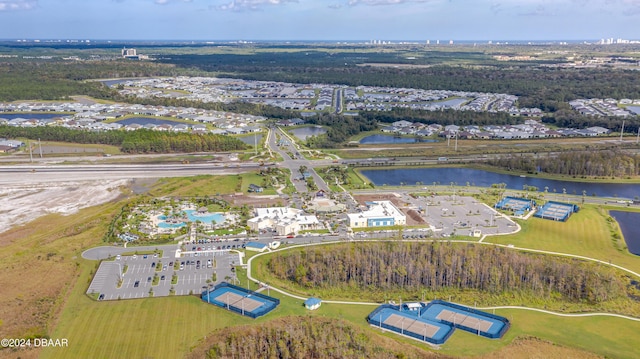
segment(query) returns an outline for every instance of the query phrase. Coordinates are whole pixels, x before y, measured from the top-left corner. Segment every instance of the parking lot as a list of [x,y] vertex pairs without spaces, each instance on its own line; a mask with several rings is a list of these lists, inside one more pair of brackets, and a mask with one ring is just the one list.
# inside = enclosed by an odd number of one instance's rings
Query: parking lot
[[517,231],[517,226],[512,220],[496,211],[492,208],[478,201],[472,197],[451,195],[447,196],[430,196],[414,198],[407,195],[401,197],[411,208],[416,210],[434,232],[436,236],[445,237],[456,235],[471,235],[474,230],[479,231],[480,235],[489,234],[503,234]]
[[99,300],[110,300],[140,298],[156,296],[200,294],[206,287],[235,278],[235,273],[231,266],[241,264],[238,253],[227,250],[215,250],[183,253],[180,257],[176,258],[177,245],[173,251],[164,251],[162,256],[150,254],[146,255],[117,256],[112,260],[103,261],[98,269],[87,292],[99,294]]

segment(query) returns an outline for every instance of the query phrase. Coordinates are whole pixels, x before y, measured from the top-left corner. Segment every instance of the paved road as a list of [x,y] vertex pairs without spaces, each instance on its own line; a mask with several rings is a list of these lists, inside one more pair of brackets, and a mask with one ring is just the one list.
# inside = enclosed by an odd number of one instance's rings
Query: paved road
[[82,258],[90,260],[102,260],[110,257],[114,257],[119,254],[138,251],[152,251],[159,250],[163,251],[163,256],[168,256],[173,255],[178,248],[178,245],[155,245],[153,246],[142,246],[125,248],[121,246],[104,246],[92,248],[87,250],[82,253]]
[[[278,166],[286,168],[291,172],[291,181],[295,186],[297,193],[305,193],[308,191],[305,181],[297,180],[297,178],[301,177],[300,168],[305,166],[319,189],[329,192],[329,187],[324,181],[316,172],[314,168],[315,167],[334,162],[330,160],[316,161],[310,161],[303,157],[299,152],[299,150],[295,144],[294,139],[279,128],[270,130],[268,137],[267,144],[273,152],[277,152],[285,160],[277,164]],[[275,132],[277,131],[280,135],[281,139],[285,139],[287,143],[285,146],[290,150],[288,151],[277,145]],[[288,152],[296,154],[297,158],[293,159],[289,156]]]
[[146,165],[142,164],[130,165],[40,165],[22,165],[0,166],[0,184],[17,184],[47,182],[97,180],[144,178],[181,177],[208,174],[222,175],[235,174],[254,171],[261,167],[254,163],[248,163],[229,166],[205,164],[165,165]]

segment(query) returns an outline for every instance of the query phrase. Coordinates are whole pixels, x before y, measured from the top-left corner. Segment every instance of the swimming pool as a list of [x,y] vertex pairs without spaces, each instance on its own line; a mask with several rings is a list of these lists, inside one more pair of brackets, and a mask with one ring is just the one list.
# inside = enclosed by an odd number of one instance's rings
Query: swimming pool
[[[195,210],[184,210],[185,214],[190,222],[194,222],[199,221],[205,224],[211,224],[214,220],[216,224],[225,223],[226,217],[221,213],[208,213],[200,214]],[[175,223],[168,223],[165,221],[167,217],[163,215],[156,217],[163,222],[158,223],[158,227],[163,228],[179,228],[185,226],[186,224],[185,222]]]
[[226,217],[221,213],[208,213],[200,215],[196,210],[185,210],[185,212],[190,221],[194,222],[198,220],[206,224],[211,224],[212,221],[215,221],[217,224],[224,223]]

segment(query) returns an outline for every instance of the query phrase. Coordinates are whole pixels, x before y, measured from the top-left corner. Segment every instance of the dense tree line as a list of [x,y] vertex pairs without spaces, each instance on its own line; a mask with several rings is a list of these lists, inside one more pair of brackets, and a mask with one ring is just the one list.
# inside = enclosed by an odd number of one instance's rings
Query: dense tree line
[[85,95],[100,98],[108,98],[114,95],[112,91],[100,83],[84,82],[80,82],[65,78],[57,77],[55,73],[48,73],[46,69],[35,66],[26,66],[19,67],[12,64],[0,63],[0,95],[0,101],[33,100],[56,100],[67,99],[71,96],[76,95]]
[[146,105],[161,106],[189,107],[215,111],[231,112],[236,113],[247,114],[269,118],[284,119],[290,119],[300,117],[300,112],[288,110],[273,106],[260,104],[255,104],[247,102],[235,101],[230,103],[214,102],[204,102],[185,99],[173,98],[140,98],[133,96],[122,96],[117,98],[121,102]]
[[618,70],[606,68],[594,69],[575,69],[540,67],[536,64],[498,64],[481,54],[451,52],[430,58],[426,63],[442,63],[444,55],[450,59],[457,57],[478,61],[491,66],[474,67],[438,65],[420,68],[359,66],[365,63],[415,63],[398,54],[361,52],[334,54],[330,52],[310,51],[294,53],[263,53],[250,56],[240,55],[216,55],[196,56],[192,55],[174,56],[166,61],[182,67],[195,67],[203,70],[223,73],[227,76],[254,80],[281,81],[299,83],[326,83],[335,84],[399,87],[425,89],[442,89],[463,91],[507,93],[521,96],[521,105],[525,107],[538,107],[550,112],[567,107],[566,102],[579,98],[640,98],[640,88],[635,85],[640,77],[640,73],[632,70]]
[[[482,92],[501,92],[520,96],[519,105],[525,107],[538,107],[550,113],[542,121],[558,126],[580,128],[591,126],[602,126],[618,132],[623,121],[618,118],[586,117],[572,110],[566,101],[578,98],[640,98],[640,88],[634,84],[640,79],[638,71],[603,69],[558,69],[524,65],[509,65],[492,63],[489,67],[434,66],[426,68],[405,68],[358,66],[365,62],[413,63],[399,53],[379,53],[357,52],[355,48],[353,53],[314,51],[290,53],[270,52],[250,55],[177,55],[159,62],[141,62],[120,60],[79,62],[61,61],[0,61],[0,101],[26,100],[30,99],[47,100],[65,99],[73,95],[85,95],[108,100],[155,105],[191,107],[256,115],[280,119],[300,117],[300,113],[271,106],[243,102],[223,103],[205,103],[174,98],[142,99],[131,96],[124,96],[98,82],[83,81],[95,78],[142,77],[188,75],[212,75],[214,70],[218,76],[234,77],[252,80],[284,81],[300,83],[324,83],[429,89],[441,89]],[[309,121],[330,127],[327,135],[312,139],[310,143],[311,147],[336,147],[350,136],[372,128],[375,121],[387,123],[402,119],[425,123],[456,124],[508,124],[520,121],[504,113],[495,113],[447,110],[434,112],[396,109],[389,112],[363,112],[359,118],[323,115]],[[471,52],[435,51],[424,57],[425,63],[438,63],[456,56],[477,61],[489,61],[484,54]],[[636,132],[640,124],[639,119],[627,119],[625,126],[626,132]]]
[[58,61],[10,61],[0,62],[0,101],[31,100],[57,100],[66,99],[74,95],[83,95],[105,99],[117,99],[118,93],[99,82],[83,81],[89,79],[104,78],[135,77],[172,76],[185,73],[185,70],[178,69],[171,65],[121,60],[111,61],[68,62]]
[[636,176],[640,175],[640,155],[636,154],[629,154],[615,149],[613,150],[607,150],[559,153],[556,157],[542,157],[536,158],[529,156],[518,156],[514,155],[491,159],[487,162],[492,165],[512,170],[525,171],[531,173],[543,172],[548,173],[575,176],[608,177],[621,177]]
[[124,131],[104,131],[98,132],[66,128],[57,126],[49,127],[40,127],[26,128],[0,125],[0,137],[13,138],[26,138],[34,140],[55,141],[88,144],[100,144],[118,146],[123,153],[158,153],[181,152],[213,152],[243,150],[247,146],[241,141],[235,138],[223,135],[164,132],[148,130]]
[[453,124],[462,126],[467,125],[476,125],[480,126],[487,125],[499,125],[516,124],[524,121],[521,117],[515,117],[503,112],[493,113],[488,112],[466,111],[461,111],[450,109],[446,109],[439,111],[416,110],[401,108],[395,108],[388,111],[367,111],[361,112],[360,116],[365,119],[385,123],[392,123],[396,121],[404,120],[412,122],[418,122],[428,124],[434,124],[449,125]]
[[277,277],[292,281],[304,287],[369,290],[374,289],[388,291],[398,290],[415,291],[426,288],[435,291],[448,289],[475,290],[498,294],[508,292],[525,292],[541,298],[560,296],[568,301],[594,303],[615,299],[625,295],[624,283],[610,269],[575,260],[526,254],[498,247],[473,245],[459,245],[448,243],[417,243],[378,242],[356,245],[343,245],[286,252],[271,257],[266,267]]
[[205,357],[209,359],[242,358],[277,358],[281,359],[324,358],[330,359],[359,358],[391,359],[404,358],[445,358],[438,354],[398,345],[389,339],[383,338],[372,338],[371,334],[342,320],[337,320],[333,318],[313,317],[287,317],[261,324],[241,327],[227,328],[214,333],[213,343],[208,345],[205,353],[194,351],[191,357],[198,358]]
[[623,123],[624,121],[624,129],[625,133],[637,133],[640,126],[640,118],[636,117],[629,117],[625,118],[609,116],[585,116],[572,109],[565,110],[560,110],[554,113],[545,115],[541,122],[559,127],[574,128],[585,128],[594,126],[598,126],[609,129],[615,132],[621,131]]
[[344,116],[332,114],[320,114],[318,115],[309,117],[305,119],[307,123],[326,126],[327,130],[327,134],[320,136],[314,136],[307,139],[307,143],[310,147],[321,148],[333,148],[347,141],[347,139],[364,131],[370,131],[377,128],[377,122],[373,119],[369,119],[357,116]]

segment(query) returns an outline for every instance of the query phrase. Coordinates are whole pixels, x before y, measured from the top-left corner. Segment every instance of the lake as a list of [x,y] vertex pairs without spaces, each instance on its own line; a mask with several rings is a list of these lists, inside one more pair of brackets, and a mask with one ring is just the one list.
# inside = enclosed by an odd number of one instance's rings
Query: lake
[[438,142],[438,140],[432,139],[425,139],[413,137],[398,137],[391,135],[387,135],[377,134],[364,137],[360,141],[361,144],[402,144],[411,143],[434,142]]
[[0,118],[4,118],[10,120],[18,118],[31,119],[50,119],[64,117],[70,117],[75,114],[51,114],[49,113],[45,114],[39,113],[26,113],[12,114],[8,114],[0,113]]
[[640,255],[640,227],[636,224],[640,222],[640,213],[617,211],[610,211],[611,216],[615,218],[621,229],[627,246],[630,253],[637,255]]
[[318,127],[314,126],[310,127],[306,126],[308,127],[303,127],[290,130],[290,132],[294,134],[299,139],[304,141],[309,137],[313,136],[317,136],[325,134],[327,130],[321,127]]
[[599,183],[577,182],[527,177],[521,177],[517,175],[504,174],[475,169],[463,168],[408,168],[404,169],[367,169],[360,172],[378,187],[383,184],[397,186],[402,183],[410,185],[414,185],[419,182],[426,186],[434,184],[447,185],[452,184],[465,187],[468,181],[471,186],[489,187],[493,184],[505,183],[508,189],[522,190],[524,185],[537,187],[542,193],[547,186],[549,193],[554,193],[562,194],[564,188],[567,194],[574,194],[581,195],[585,190],[587,196],[616,197],[632,199],[640,194],[640,183],[633,184],[611,183]]
[[150,124],[159,125],[164,124],[175,125],[182,124],[181,122],[168,120],[144,117],[133,117],[122,120],[116,121],[118,123],[126,126],[127,125],[135,124],[144,125]]
[[632,112],[637,115],[640,115],[640,106],[627,106],[626,109]]
[[452,98],[454,99],[443,100],[445,101],[440,101],[430,102],[430,104],[442,106],[447,107],[457,107],[464,103],[468,102],[471,99],[467,98]]
[[122,79],[106,80],[99,81],[101,82],[107,86],[110,87],[112,87],[116,85],[130,81],[134,81],[139,80],[146,79],[148,78],[129,78],[127,79]]

